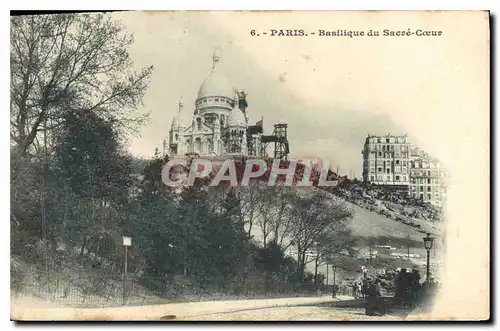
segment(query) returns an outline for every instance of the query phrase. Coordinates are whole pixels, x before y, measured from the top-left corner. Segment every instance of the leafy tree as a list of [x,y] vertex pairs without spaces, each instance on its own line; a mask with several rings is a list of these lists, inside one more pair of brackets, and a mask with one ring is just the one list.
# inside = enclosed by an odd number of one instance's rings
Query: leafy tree
[[57,171],[62,177],[67,179],[74,192],[82,197],[93,198],[124,203],[128,195],[128,189],[131,184],[131,159],[121,150],[118,135],[111,123],[91,112],[83,113],[66,113],[57,138],[58,142],[55,155]]
[[11,89],[11,141],[24,157],[36,147],[40,132],[47,134],[62,123],[64,112],[85,111],[93,111],[101,117],[113,122],[114,126],[130,129],[145,117],[137,112],[147,87],[152,71],[152,67],[145,68],[136,73],[131,70],[133,64],[126,49],[134,42],[132,36],[124,32],[122,26],[105,14],[49,14],[51,15],[17,16],[11,18]]

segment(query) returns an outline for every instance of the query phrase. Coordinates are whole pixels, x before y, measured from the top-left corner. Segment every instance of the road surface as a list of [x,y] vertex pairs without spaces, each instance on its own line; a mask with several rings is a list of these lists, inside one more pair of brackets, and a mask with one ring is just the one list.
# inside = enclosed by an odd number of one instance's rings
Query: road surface
[[246,320],[261,321],[329,321],[370,320],[388,321],[408,319],[408,311],[392,311],[388,315],[380,317],[373,317],[364,315],[363,300],[354,300],[350,297],[341,297],[334,299],[328,296],[321,297],[248,300],[215,301],[180,303],[144,306],[104,308],[81,308],[57,307],[49,303],[45,303],[33,298],[14,298],[11,302],[11,320],[62,321],[68,320],[77,321],[224,321]]
[[177,318],[178,321],[341,321],[366,320],[389,321],[400,321],[404,320],[405,314],[389,314],[385,316],[365,316],[363,308],[345,308],[325,307],[303,306],[297,307],[282,307],[259,309],[245,311],[215,314],[195,315]]

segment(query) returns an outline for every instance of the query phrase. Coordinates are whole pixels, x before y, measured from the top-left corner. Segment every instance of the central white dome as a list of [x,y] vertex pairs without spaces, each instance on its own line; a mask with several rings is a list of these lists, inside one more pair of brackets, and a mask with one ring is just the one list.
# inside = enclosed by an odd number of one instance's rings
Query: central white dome
[[212,59],[213,63],[212,70],[208,77],[204,80],[199,89],[198,94],[198,98],[213,97],[223,97],[232,98],[234,94],[234,89],[225,77],[216,68],[220,58],[217,52],[214,52]]
[[234,94],[233,88],[226,78],[215,69],[211,73],[203,82],[200,87],[198,93],[198,98],[211,97],[223,97],[232,98]]

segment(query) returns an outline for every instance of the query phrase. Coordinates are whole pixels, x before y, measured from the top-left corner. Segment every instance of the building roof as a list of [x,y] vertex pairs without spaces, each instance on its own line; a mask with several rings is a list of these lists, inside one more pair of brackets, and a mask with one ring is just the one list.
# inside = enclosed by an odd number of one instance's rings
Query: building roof
[[239,108],[235,107],[231,112],[228,119],[228,126],[246,126],[246,121],[245,116],[241,110]]
[[208,77],[204,80],[199,89],[197,98],[212,97],[221,97],[234,98],[234,89],[222,73],[217,69],[217,65],[220,59],[219,55],[214,51],[213,58],[213,64],[212,69]]

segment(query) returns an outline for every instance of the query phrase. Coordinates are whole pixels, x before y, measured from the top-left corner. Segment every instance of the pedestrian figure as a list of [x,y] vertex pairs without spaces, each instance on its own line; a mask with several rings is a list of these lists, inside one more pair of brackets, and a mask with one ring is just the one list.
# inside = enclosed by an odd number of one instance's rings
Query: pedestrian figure
[[375,315],[381,316],[385,315],[386,311],[384,302],[380,292],[380,280],[375,278],[368,287],[367,300],[365,314],[369,316],[377,316]]
[[418,270],[414,269],[411,274],[410,276],[409,287],[409,304],[411,308],[414,308],[419,300],[420,292],[421,292],[420,277]]
[[369,287],[371,283],[371,279],[367,278],[364,278],[362,282],[361,293],[363,297],[366,297],[368,294]]
[[337,285],[333,285],[333,289],[332,298],[336,298],[338,292],[339,286]]
[[358,287],[357,282],[354,282],[353,286],[352,284],[352,294],[355,299],[359,298],[358,297],[358,292],[357,294]]
[[407,304],[408,298],[408,280],[409,282],[408,275],[406,269],[401,269],[396,278],[395,283],[396,286],[395,297],[396,304],[405,305]]
[[317,296],[319,297],[323,295],[323,284],[319,284],[317,287]]

